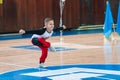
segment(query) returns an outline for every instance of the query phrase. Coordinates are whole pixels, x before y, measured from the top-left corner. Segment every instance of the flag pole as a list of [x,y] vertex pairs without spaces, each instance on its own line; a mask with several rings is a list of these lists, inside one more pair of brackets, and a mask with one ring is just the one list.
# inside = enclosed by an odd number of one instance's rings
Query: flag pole
[[[62,27],[63,26],[62,19],[63,11],[65,3],[65,0],[60,0],[60,4],[59,2],[60,8],[60,20],[59,27]],[[60,32],[60,42],[62,39],[63,31],[61,29]]]
[[116,41],[116,36],[115,38],[116,34],[115,25],[113,22],[113,32],[111,37],[113,42],[115,39]]

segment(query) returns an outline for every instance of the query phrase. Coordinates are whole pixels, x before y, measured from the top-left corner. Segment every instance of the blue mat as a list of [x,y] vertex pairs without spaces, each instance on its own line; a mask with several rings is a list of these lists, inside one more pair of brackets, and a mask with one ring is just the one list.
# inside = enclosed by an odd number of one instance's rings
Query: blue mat
[[62,79],[67,80],[120,80],[120,64],[72,64],[70,65],[63,65],[53,66],[49,66],[45,68],[29,68],[17,70],[7,72],[0,74],[0,80],[64,80]]
[[[22,46],[12,46],[12,48],[18,48],[31,50],[42,50],[40,48],[36,47],[35,47],[32,45],[26,45]],[[78,50],[76,48],[72,48],[60,47],[55,47],[55,48],[57,52],[60,51],[65,51],[74,50]],[[50,49],[49,50],[51,53]]]

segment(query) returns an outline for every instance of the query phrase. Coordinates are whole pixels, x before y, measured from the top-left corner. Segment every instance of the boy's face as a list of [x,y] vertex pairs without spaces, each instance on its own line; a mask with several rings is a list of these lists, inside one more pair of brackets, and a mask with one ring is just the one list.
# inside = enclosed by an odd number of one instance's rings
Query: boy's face
[[52,20],[48,21],[50,22],[45,23],[45,27],[46,27],[48,31],[52,31],[54,27],[54,21]]

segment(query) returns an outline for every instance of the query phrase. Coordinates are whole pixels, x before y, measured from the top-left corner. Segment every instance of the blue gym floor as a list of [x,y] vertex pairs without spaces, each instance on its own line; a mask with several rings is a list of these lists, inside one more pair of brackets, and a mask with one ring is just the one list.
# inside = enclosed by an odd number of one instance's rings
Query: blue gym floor
[[101,64],[86,64],[88,65],[82,64],[77,64],[75,65],[67,65],[55,66],[51,66],[44,68],[30,68],[18,70],[12,71],[5,73],[0,74],[0,80],[120,80],[120,69],[119,67],[120,65],[108,64],[105,65]]

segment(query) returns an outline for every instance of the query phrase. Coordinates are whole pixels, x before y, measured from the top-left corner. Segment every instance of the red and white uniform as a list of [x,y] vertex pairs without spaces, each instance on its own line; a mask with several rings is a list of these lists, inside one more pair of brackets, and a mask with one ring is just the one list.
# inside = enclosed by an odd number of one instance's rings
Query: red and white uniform
[[44,63],[46,58],[47,58],[48,50],[48,49],[50,46],[51,45],[50,42],[47,42],[46,39],[52,36],[53,32],[54,31],[61,30],[63,30],[63,27],[61,27],[53,29],[54,30],[50,32],[47,31],[45,27],[38,30],[32,31],[28,31],[25,33],[33,33],[32,38],[31,36],[32,42],[33,44],[38,46],[42,51],[41,58],[40,56],[40,61],[38,62],[43,63]]

